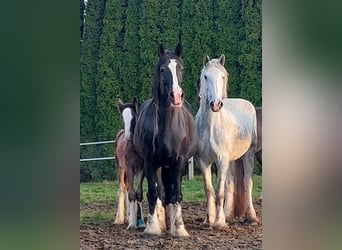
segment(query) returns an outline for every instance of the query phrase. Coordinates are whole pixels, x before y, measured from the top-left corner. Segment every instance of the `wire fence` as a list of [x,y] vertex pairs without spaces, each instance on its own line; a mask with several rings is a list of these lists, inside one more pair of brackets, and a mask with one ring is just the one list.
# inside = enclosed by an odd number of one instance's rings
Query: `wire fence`
[[[80,162],[97,161],[107,160],[111,160],[115,159],[115,156],[108,156],[106,157],[102,157],[86,158],[82,158],[81,157]],[[193,157],[191,157],[188,162],[188,170],[189,180],[192,180],[194,177],[194,168]],[[107,141],[93,142],[80,143],[80,146],[99,145],[104,144],[115,143],[115,140],[111,140]]]

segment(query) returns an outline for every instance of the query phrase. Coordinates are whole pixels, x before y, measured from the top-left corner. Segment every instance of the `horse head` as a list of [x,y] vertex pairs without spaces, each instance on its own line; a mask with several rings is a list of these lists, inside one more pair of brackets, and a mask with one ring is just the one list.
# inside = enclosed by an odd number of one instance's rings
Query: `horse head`
[[161,44],[158,49],[159,60],[154,70],[153,83],[153,89],[152,89],[154,101],[160,105],[168,107],[181,107],[183,103],[184,99],[184,94],[181,85],[183,78],[183,62],[181,58],[181,54],[182,48],[180,44],[178,44],[174,52],[168,50]]
[[227,97],[227,93],[228,73],[224,67],[225,59],[224,53],[219,58],[210,60],[209,55],[205,56],[200,78],[200,96],[202,100],[209,104],[212,111],[217,112],[222,108],[223,104],[222,99]]
[[117,105],[118,108],[123,120],[124,125],[125,137],[127,139],[132,139],[135,126],[136,122],[136,118],[138,110],[138,105],[137,107],[138,102],[136,97],[134,97],[131,103],[123,103],[119,98]]

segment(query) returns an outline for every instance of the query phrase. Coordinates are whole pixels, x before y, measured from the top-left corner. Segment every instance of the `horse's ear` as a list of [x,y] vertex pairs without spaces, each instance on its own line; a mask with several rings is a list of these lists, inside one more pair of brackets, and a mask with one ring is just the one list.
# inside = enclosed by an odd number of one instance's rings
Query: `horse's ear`
[[203,63],[204,66],[208,64],[207,63],[210,61],[210,58],[207,54],[204,58]]
[[136,112],[138,111],[138,102],[136,97],[134,96],[132,103]]
[[165,52],[165,48],[164,48],[163,44],[160,44],[159,48],[158,49],[158,55],[159,57],[163,56]]
[[122,112],[122,109],[124,104],[121,99],[118,99],[117,106],[120,113]]
[[181,43],[178,43],[175,50],[175,54],[179,57],[181,56],[182,51],[182,47]]
[[222,53],[219,59],[220,64],[223,66],[224,66],[225,60],[225,55],[223,54]]

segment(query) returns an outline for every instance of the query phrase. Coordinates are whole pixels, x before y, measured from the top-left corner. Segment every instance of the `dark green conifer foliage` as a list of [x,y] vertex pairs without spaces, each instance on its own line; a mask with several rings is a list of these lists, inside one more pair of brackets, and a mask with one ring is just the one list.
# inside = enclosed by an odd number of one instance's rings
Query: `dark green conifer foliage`
[[140,45],[140,80],[138,88],[139,92],[138,100],[140,104],[151,97],[152,79],[152,72],[158,57],[157,53],[157,49],[160,41],[158,39],[160,35],[157,27],[158,23],[159,9],[159,2],[152,0],[146,0],[141,2],[141,16],[139,29]]
[[229,74],[228,81],[228,97],[240,97],[240,66],[238,62],[238,58],[240,54],[240,50],[239,48],[241,41],[241,30],[240,11],[241,7],[240,0],[233,0],[229,1],[223,0],[219,0],[218,2],[217,23],[216,21],[217,28],[216,39],[217,55],[214,55],[217,57],[221,54],[225,54],[225,66]]
[[[99,47],[103,24],[102,23],[103,15],[105,7],[105,0],[100,0],[98,1],[89,1],[86,6],[86,22],[84,22],[83,39],[81,42],[80,69],[80,138],[81,142],[88,142],[97,141],[96,124],[95,116],[96,114],[96,85],[97,63],[99,56]],[[81,148],[81,158],[93,157],[96,153],[96,148],[83,146]],[[96,163],[90,162],[81,163],[81,168],[96,169]]]
[[241,79],[241,91],[240,95],[244,98],[250,100],[253,104],[257,106],[261,106],[262,102],[261,90],[262,82],[262,74],[261,76],[262,68],[262,48],[261,25],[262,21],[261,16],[261,0],[244,0],[241,10],[244,34],[244,38],[241,42],[241,53],[238,59],[241,69],[240,77]]
[[80,0],[80,41],[84,40],[83,39],[84,27],[84,19],[85,9],[85,5],[84,0]]
[[[97,141],[114,140],[117,132],[122,128],[122,123],[120,115],[117,109],[117,104],[118,98],[122,98],[122,94],[121,83],[123,78],[122,74],[123,62],[123,42],[124,32],[122,23],[125,19],[126,0],[112,0],[107,2],[104,18],[104,28],[101,37],[100,50],[100,54],[97,66],[96,107],[96,115],[95,117]],[[99,179],[105,177],[110,179],[114,179],[114,161],[100,161],[96,169],[94,169],[95,175],[94,179]],[[98,147],[97,156],[100,157],[113,156],[114,152],[113,144],[106,144]]]
[[[203,64],[203,57],[208,54],[212,58],[225,54],[226,58],[225,65],[229,73],[229,97],[238,97],[247,99],[257,106],[261,106],[262,102],[261,89],[262,83],[261,48],[261,0],[172,0],[166,1],[144,0],[140,1],[128,0],[88,0],[86,5],[80,0],[80,32],[81,54],[80,58],[81,88],[80,112],[81,118],[81,142],[113,140],[116,134],[122,127],[122,122],[116,107],[117,100],[130,101],[136,96],[140,104],[151,97],[151,88],[153,67],[158,59],[157,50],[160,43],[164,44],[166,48],[173,50],[180,39],[183,47],[182,56],[184,63],[184,78],[182,86],[185,94],[185,98],[190,102],[194,115],[198,108],[198,81]],[[80,168],[91,167],[94,180],[114,178],[114,161],[101,161],[94,163],[82,163]],[[81,147],[81,158],[112,156],[114,148],[112,144],[104,146]],[[85,9],[85,15],[81,15]]]
[[164,44],[165,47],[171,50],[174,50],[179,40],[180,26],[179,20],[180,12],[178,5],[179,0],[170,0],[166,1],[160,1],[160,15],[158,15],[158,20],[159,38],[159,42]]
[[122,78],[120,83],[122,91],[121,94],[121,98],[125,101],[131,101],[133,98],[133,96],[137,96],[139,92],[140,70],[140,48],[139,43],[140,39],[139,34],[140,17],[141,13],[140,8],[140,1],[128,0],[127,2],[126,15],[124,27],[125,27],[125,31],[121,62],[122,65],[120,75],[121,73]]
[[190,102],[194,114],[197,110],[198,106],[198,83],[199,77],[203,64],[203,59],[206,54],[211,55],[213,54],[211,49],[210,44],[213,39],[212,26],[213,28],[212,15],[212,1],[199,0],[197,1],[183,1],[182,26],[183,56],[184,64],[184,73],[183,88],[186,99]]

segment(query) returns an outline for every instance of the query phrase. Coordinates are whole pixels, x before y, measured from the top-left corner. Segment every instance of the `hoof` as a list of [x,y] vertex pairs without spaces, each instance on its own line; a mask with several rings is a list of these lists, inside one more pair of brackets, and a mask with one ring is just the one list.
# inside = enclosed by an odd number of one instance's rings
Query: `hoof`
[[229,226],[225,223],[216,223],[212,226],[215,228],[221,230],[227,229],[228,227]]
[[171,233],[171,236],[175,237],[179,237],[184,238],[191,236],[190,235],[184,227],[183,227],[181,228],[180,228],[173,233]]
[[129,224],[127,227],[127,229],[133,229],[137,228],[136,225],[132,224]]
[[245,221],[245,223],[252,226],[256,226],[260,224],[260,221],[256,218],[247,218]]
[[208,227],[211,228],[214,226],[214,222],[210,222],[208,219],[208,216],[206,216],[202,224],[203,225]]
[[124,224],[124,220],[120,220],[116,219],[114,222],[114,224],[119,225],[120,225]]
[[162,231],[158,228],[154,228],[147,226],[144,231],[145,234],[157,235],[161,235],[162,233]]
[[234,216],[227,216],[226,218],[226,222],[231,223],[233,223],[235,220]]

